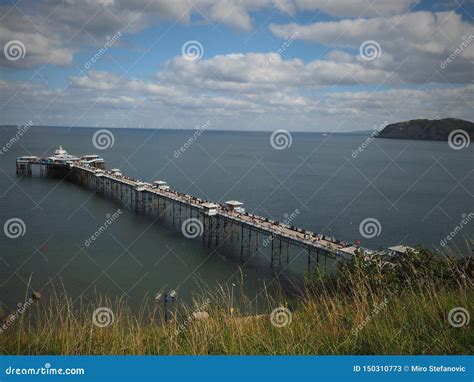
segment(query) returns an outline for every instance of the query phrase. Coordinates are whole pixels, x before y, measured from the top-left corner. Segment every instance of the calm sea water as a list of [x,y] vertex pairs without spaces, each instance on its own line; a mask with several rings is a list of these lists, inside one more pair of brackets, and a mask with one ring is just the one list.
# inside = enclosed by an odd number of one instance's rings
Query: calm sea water
[[[442,239],[460,223],[462,215],[473,211],[473,145],[463,150],[451,150],[446,142],[432,142],[377,139],[355,158],[351,155],[366,139],[368,135],[354,134],[323,135],[319,134],[293,133],[291,147],[277,151],[270,145],[270,133],[222,132],[205,131],[178,159],[173,155],[192,135],[191,131],[114,130],[115,145],[103,151],[96,150],[92,144],[93,129],[32,127],[0,157],[0,220],[3,225],[10,218],[22,218],[26,227],[25,235],[12,240],[1,233],[0,278],[0,299],[6,310],[21,302],[28,282],[31,277],[31,288],[48,293],[50,285],[63,285],[73,297],[89,297],[96,292],[118,296],[125,295],[138,303],[145,295],[177,288],[180,298],[186,300],[203,285],[209,288],[243,282],[245,294],[254,295],[272,281],[267,257],[263,253],[243,267],[233,256],[238,252],[229,245],[214,251],[197,240],[184,239],[180,231],[163,222],[154,222],[126,211],[90,247],[84,247],[84,241],[104,223],[106,215],[117,210],[118,206],[70,183],[38,177],[17,178],[15,174],[15,157],[22,155],[47,155],[60,145],[73,154],[99,153],[106,159],[108,168],[119,167],[124,174],[148,181],[164,179],[175,189],[218,202],[235,199],[245,202],[247,211],[278,220],[293,217],[290,224],[350,241],[360,239],[365,247],[375,248],[403,243],[411,245],[439,246]],[[366,218],[378,219],[381,229],[378,235],[368,240],[361,236],[358,225]],[[469,253],[464,240],[474,237],[472,221],[453,240],[460,250]],[[290,269],[297,274],[304,266],[306,257],[293,250]],[[15,128],[0,128],[2,146],[15,135]]]

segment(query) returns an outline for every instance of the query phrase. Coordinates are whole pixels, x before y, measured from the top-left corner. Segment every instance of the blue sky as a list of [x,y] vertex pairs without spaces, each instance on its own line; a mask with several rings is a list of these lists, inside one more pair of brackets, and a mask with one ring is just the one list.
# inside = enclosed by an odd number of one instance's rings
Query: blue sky
[[[67,2],[48,1],[1,1],[0,42],[3,48],[0,64],[0,86],[1,123],[47,125],[129,127],[192,128],[210,119],[216,129],[267,130],[282,128],[292,131],[343,131],[366,130],[384,123],[416,118],[456,117],[473,120],[474,2],[470,0],[447,2],[404,0],[340,0],[331,2],[316,0],[134,1],[114,0]],[[197,57],[187,56],[183,49],[188,43],[200,51]]]

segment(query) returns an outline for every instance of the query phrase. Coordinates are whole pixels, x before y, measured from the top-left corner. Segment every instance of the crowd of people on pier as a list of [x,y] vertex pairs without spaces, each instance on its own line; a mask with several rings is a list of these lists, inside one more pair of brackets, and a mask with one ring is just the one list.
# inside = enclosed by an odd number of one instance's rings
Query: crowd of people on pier
[[[321,234],[315,234],[302,229],[284,224],[279,222],[246,212],[236,210],[230,207],[218,204],[216,208],[218,212],[227,214],[227,215],[252,224],[262,227],[275,236],[279,235],[291,237],[296,240],[302,240],[320,244],[327,247],[334,245],[340,248],[344,248],[354,246],[354,244],[343,241]],[[103,173],[114,178],[123,179],[136,185],[141,185],[152,190],[159,190],[160,193],[165,194],[172,195],[186,203],[200,207],[203,204],[212,202],[181,192],[168,189],[161,189],[157,186],[142,182],[138,180],[122,174],[115,173],[105,170]],[[358,246],[357,242],[355,245]]]

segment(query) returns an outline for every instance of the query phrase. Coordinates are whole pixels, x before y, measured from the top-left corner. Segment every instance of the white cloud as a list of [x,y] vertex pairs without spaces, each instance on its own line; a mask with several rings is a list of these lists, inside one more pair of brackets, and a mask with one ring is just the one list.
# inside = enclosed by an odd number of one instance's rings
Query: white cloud
[[316,60],[306,64],[300,59],[285,60],[279,55],[275,53],[248,53],[246,54],[237,54],[219,55],[206,60],[190,61],[180,57],[175,58],[167,62],[163,72],[158,73],[158,79],[179,85],[192,86],[198,89],[212,91],[245,92],[273,91],[285,88],[294,88],[299,87],[316,88],[333,85],[351,85],[379,83],[389,78],[389,73],[373,68],[368,68],[360,62],[339,62],[328,60]]
[[[347,63],[319,60],[306,64],[299,60],[285,60],[272,54],[260,54],[250,53],[219,56],[197,62],[185,61],[178,57],[169,61],[157,75],[155,80],[147,81],[105,72],[91,70],[87,74],[72,77],[70,86],[61,90],[50,89],[45,85],[4,81],[6,85],[2,90],[1,102],[9,106],[5,109],[5,121],[28,118],[39,124],[95,125],[96,119],[115,126],[156,126],[158,121],[169,123],[166,127],[175,128],[179,126],[191,128],[202,120],[212,118],[220,123],[213,124],[213,128],[234,129],[273,129],[277,126],[292,130],[315,131],[329,131],[337,128],[341,131],[359,130],[384,121],[397,121],[419,117],[432,118],[449,116],[473,120],[474,84],[458,88],[442,88],[398,89],[373,91],[356,89],[343,92],[325,86],[341,79],[349,83],[344,74],[350,66],[359,80],[378,83],[381,79],[371,78],[374,70],[367,70],[359,62]],[[263,65],[270,57],[274,59],[269,67]],[[39,115],[27,115],[31,109]],[[260,116],[257,123],[252,123]],[[26,112],[24,104],[28,105]]]
[[120,31],[124,35],[138,33],[147,27],[167,21],[189,24],[192,16],[206,23],[220,24],[242,30],[249,30],[253,27],[250,13],[267,8],[276,7],[280,12],[289,13],[294,12],[294,2],[283,0],[223,0],[219,1],[207,0],[192,1],[186,0],[162,1],[136,0],[104,0],[100,1],[90,0],[70,0],[59,3],[54,0],[39,1],[25,0],[17,6],[6,5],[0,6],[0,13],[4,15],[0,32],[2,46],[10,40],[20,40],[27,48],[25,59],[15,61],[8,61],[2,56],[0,63],[5,66],[17,68],[33,68],[47,63],[60,66],[66,66],[72,64],[73,54],[87,47],[98,47],[103,45],[107,36],[113,35]]
[[226,24],[234,27],[239,28],[246,30],[251,29],[251,20],[249,15],[244,7],[233,1],[223,0],[213,5],[210,9],[210,14],[209,16],[211,20]]
[[[0,46],[3,48],[0,56],[0,64],[8,67],[29,68],[41,65],[47,63],[59,66],[67,66],[72,64],[73,58],[73,50],[68,48],[63,47],[61,39],[54,35],[48,36],[44,33],[44,28],[40,27],[37,31],[27,28],[17,28],[13,25],[20,25],[26,21],[24,17],[18,18],[11,14],[8,19],[10,23],[3,23],[0,27]],[[16,60],[8,59],[3,50],[6,45],[12,41],[19,41],[23,45],[19,47],[20,51],[24,53],[24,58]]]
[[[424,12],[388,17],[381,16],[404,13],[417,1],[411,0],[388,1],[348,0],[335,1],[317,0],[202,0],[198,1],[180,0],[170,1],[122,0],[84,1],[70,0],[62,3],[52,0],[41,2],[25,0],[19,8],[5,5],[0,7],[0,13],[8,15],[2,19],[2,43],[8,42],[7,38],[19,40],[30,47],[24,60],[6,62],[3,58],[1,64],[12,67],[35,67],[47,63],[60,66],[71,65],[74,53],[89,47],[101,47],[107,37],[120,31],[124,35],[138,33],[148,26],[166,21],[189,24],[193,18],[205,23],[218,24],[242,30],[249,31],[253,26],[251,14],[258,11],[276,9],[279,13],[293,15],[298,11],[325,12],[331,15],[355,17],[363,12],[363,17],[379,16],[372,19],[345,20],[301,26],[296,24],[273,25],[269,28],[278,36],[292,35],[291,31],[301,30],[300,38],[307,41],[315,41],[339,47],[353,47],[368,35],[385,40],[392,39],[392,44],[415,44],[412,50],[420,50],[426,53],[439,53],[441,43],[453,45],[453,39],[460,37],[458,28],[467,29],[468,22],[462,23],[459,15],[454,14],[451,20],[446,20],[448,13],[435,14]],[[422,39],[438,28],[443,29],[433,37],[433,42],[427,43]],[[348,31],[335,42],[341,31]]]
[[[26,118],[40,124],[95,125],[96,120],[119,126],[157,125],[157,121],[189,128],[211,117],[218,120],[212,128],[247,129],[273,129],[277,126],[291,130],[326,131],[342,126],[341,130],[355,130],[388,121],[396,121],[420,117],[432,118],[448,116],[473,120],[472,62],[474,58],[474,43],[462,51],[443,71],[439,64],[460,45],[463,36],[474,35],[473,26],[454,12],[418,12],[401,15],[414,1],[404,0],[399,2],[373,1],[362,18],[299,25],[295,23],[270,26],[271,33],[279,37],[293,36],[307,43],[305,59],[299,58],[285,59],[275,52],[222,54],[193,62],[177,56],[165,62],[153,78],[145,80],[98,70],[75,74],[64,89],[52,88],[42,83],[3,81],[0,94],[3,122],[20,122]],[[0,42],[4,44],[13,38],[23,41],[28,51],[24,60],[6,62],[2,57],[0,64],[12,67],[33,68],[49,62],[58,66],[72,65],[74,53],[91,46],[102,46],[106,36],[121,31],[124,36],[118,43],[126,47],[128,34],[135,33],[152,24],[166,20],[188,23],[197,19],[249,31],[253,26],[252,13],[264,9],[276,8],[278,12],[295,15],[298,10],[322,11],[335,16],[355,17],[368,4],[368,0],[346,2],[266,0],[186,1],[111,0],[56,3],[50,0],[39,3],[25,0],[29,7],[26,15],[14,8],[2,6],[0,11],[11,10],[0,27]],[[366,40],[376,40],[382,47],[381,57],[369,63],[359,58],[359,45]],[[312,43],[330,47],[319,57],[310,57]]]
[[408,11],[410,7],[418,3],[418,0],[371,0],[339,0],[335,1],[321,0],[295,0],[296,6],[301,10],[312,11],[316,11],[320,10],[330,15],[340,17],[366,17],[382,15],[390,15],[403,13]]
[[[297,39],[313,42],[317,42],[336,47],[358,47],[362,41],[371,39],[379,41],[391,49],[399,48],[412,49],[420,52],[440,54],[449,52],[452,47],[452,43],[456,41],[463,35],[474,33],[474,27],[469,23],[462,20],[461,15],[454,12],[439,12],[435,13],[422,11],[405,15],[388,17],[378,17],[367,19],[349,19],[327,22],[319,22],[307,25],[290,24],[282,25],[271,24],[269,28],[274,34],[280,37],[297,34]],[[470,53],[470,57],[474,57],[474,51]]]
[[345,62],[350,63],[355,61],[355,57],[352,55],[348,53],[341,50],[332,50],[327,54],[326,58],[332,61],[343,62]]
[[440,72],[440,63],[462,43],[463,37],[474,35],[474,25],[462,20],[461,15],[454,12],[415,12],[406,15],[386,17],[377,17],[369,19],[350,19],[328,22],[319,22],[308,25],[299,25],[295,23],[280,25],[272,24],[269,28],[274,34],[280,37],[297,34],[296,38],[309,42],[320,43],[334,49],[347,48],[352,49],[356,55],[360,46],[366,40],[376,40],[382,48],[381,60],[372,61],[371,65],[390,72],[394,71],[403,81],[412,82],[424,82],[428,81],[443,82],[449,81],[456,82],[469,82],[472,77],[472,61],[474,57],[474,46],[470,46],[461,53],[448,71]]

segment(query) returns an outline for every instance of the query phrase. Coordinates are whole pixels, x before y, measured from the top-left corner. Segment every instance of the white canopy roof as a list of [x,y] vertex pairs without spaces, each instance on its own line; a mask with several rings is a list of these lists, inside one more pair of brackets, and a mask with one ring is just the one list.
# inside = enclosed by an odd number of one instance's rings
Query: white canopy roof
[[236,200],[231,200],[226,202],[225,203],[225,204],[233,206],[240,206],[244,204],[245,203],[240,202]]
[[209,209],[214,209],[218,207],[218,205],[210,202],[207,202],[202,204],[203,207]]
[[397,246],[389,247],[388,249],[395,252],[403,254],[405,254],[410,251],[415,251],[415,249],[411,247],[403,245],[395,245]]

